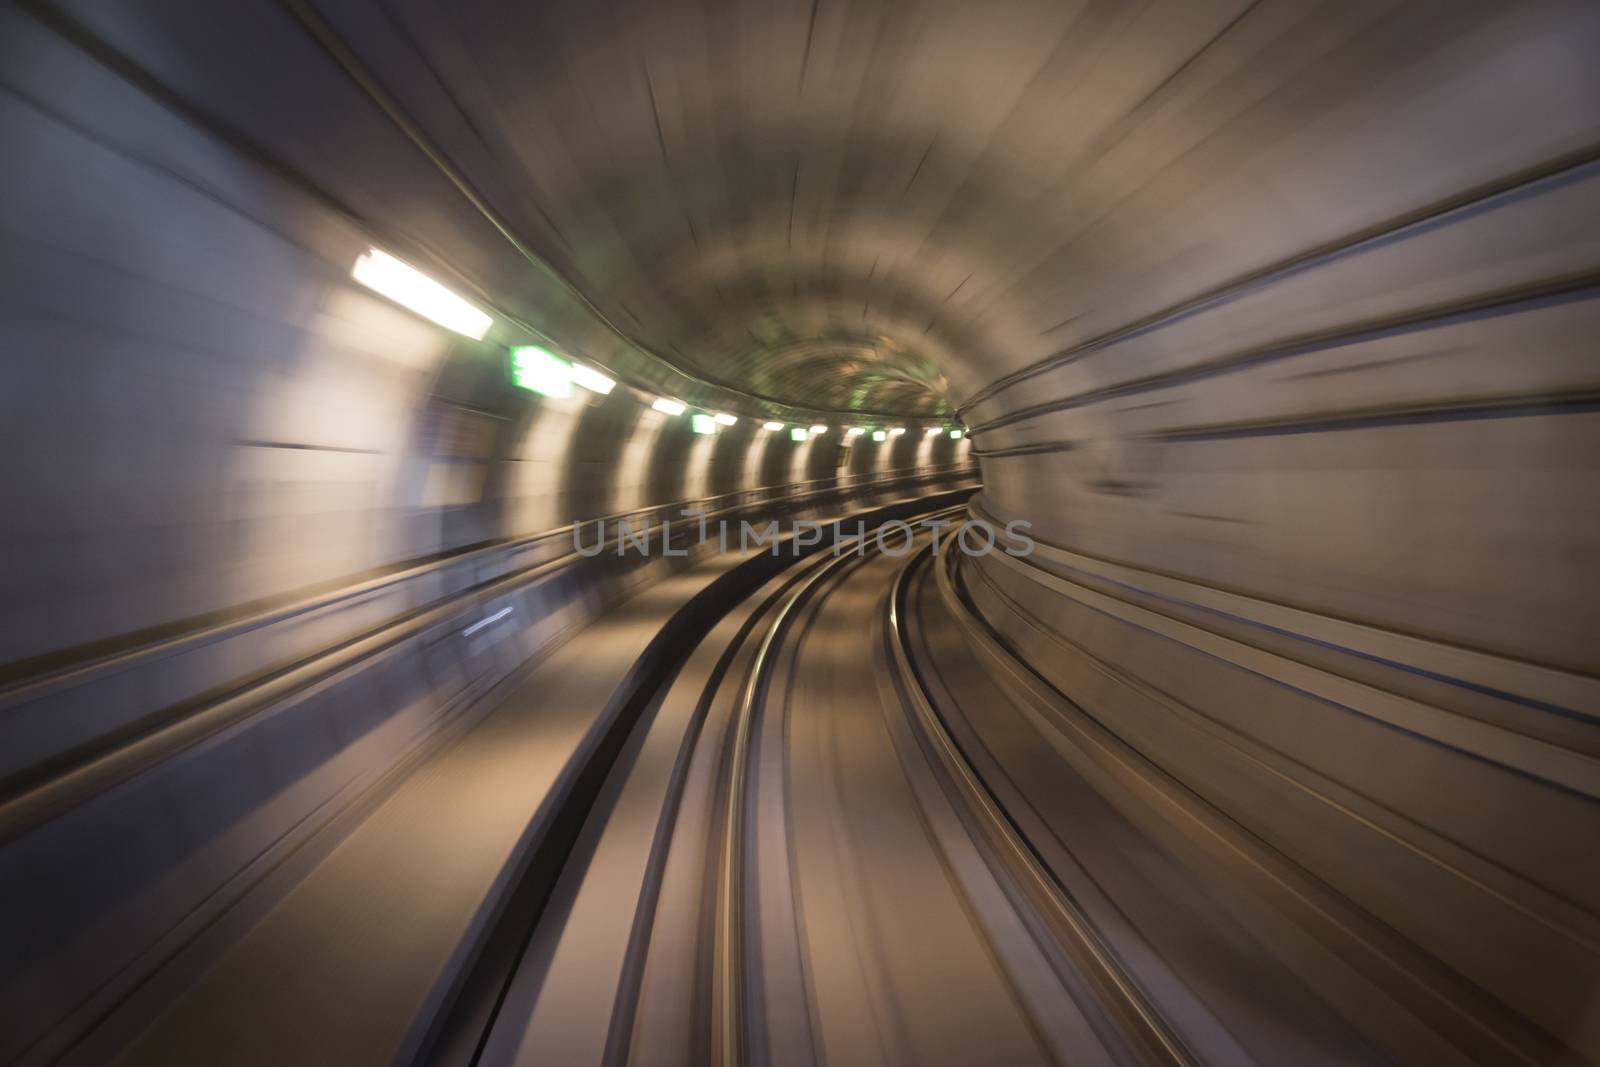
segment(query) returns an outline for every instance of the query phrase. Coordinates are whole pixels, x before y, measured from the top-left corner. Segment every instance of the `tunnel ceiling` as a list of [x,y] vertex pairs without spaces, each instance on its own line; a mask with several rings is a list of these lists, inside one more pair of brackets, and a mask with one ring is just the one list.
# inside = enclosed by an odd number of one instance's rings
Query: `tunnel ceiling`
[[[1248,1],[853,4],[822,0],[764,4],[516,3],[398,1],[383,5],[328,5],[324,16],[366,72],[522,237],[632,337],[678,366],[748,391],[821,408],[941,414],[997,375],[1050,355],[1105,294],[1138,283],[1141,269],[1175,255],[1180,242],[1159,240],[1145,204],[1125,205],[1129,193],[1161,176],[1207,132],[1271,88],[1273,72],[1227,89],[1243,58],[1302,26],[1305,4],[1261,18]],[[1225,38],[1233,52],[1207,64]]]

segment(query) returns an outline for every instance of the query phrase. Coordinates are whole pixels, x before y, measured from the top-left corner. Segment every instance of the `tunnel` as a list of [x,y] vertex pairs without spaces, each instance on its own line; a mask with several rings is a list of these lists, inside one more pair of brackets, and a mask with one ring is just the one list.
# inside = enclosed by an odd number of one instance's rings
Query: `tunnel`
[[0,568],[0,1064],[175,1067],[1022,1065],[1549,1065],[1600,1062],[1600,4],[1570,0],[17,0],[0,6],[0,385],[5,549]]

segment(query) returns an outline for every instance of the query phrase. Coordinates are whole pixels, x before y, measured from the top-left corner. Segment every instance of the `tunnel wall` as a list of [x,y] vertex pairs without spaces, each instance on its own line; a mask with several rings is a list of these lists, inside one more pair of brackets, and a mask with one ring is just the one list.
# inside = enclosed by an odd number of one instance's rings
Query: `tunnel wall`
[[[1441,43],[1422,68],[1351,93],[1323,113],[1318,142],[1339,145],[1339,172],[1314,172],[1289,131],[1187,198],[1182,219],[1148,206],[1147,223],[1192,249],[1105,302],[1059,355],[980,393],[965,412],[984,474],[979,515],[1032,521],[1035,554],[960,561],[971,603],[1033,669],[1176,782],[1353,909],[1418,982],[1471,1019],[1502,1011],[1596,1056],[1597,914],[1595,715],[1600,712],[1600,413],[1600,272],[1600,116],[1550,90],[1597,83],[1572,66],[1575,36],[1508,10],[1498,38]],[[1225,246],[1231,267],[1199,255]],[[1283,952],[1293,939],[1280,932],[1265,941]],[[1151,798],[1123,796],[1132,811]]]
[[[1098,228],[1130,236],[1116,270],[1083,281],[1084,314],[1053,334],[1059,349],[1043,361],[1000,368],[964,404],[995,512],[1033,517],[1045,539],[1076,551],[1475,650],[1593,676],[1598,670],[1595,470],[1600,204],[1600,76],[1584,56],[1600,38],[1600,15],[1592,4],[1467,5],[1478,16],[1443,25],[1419,7],[1366,37],[1327,41],[1327,66],[1306,69],[1304,99],[1240,110],[1249,89],[1231,83],[1185,101],[1194,147],[1145,184],[1131,184]],[[1424,44],[1406,35],[1432,27]],[[1387,62],[1409,49],[1415,62]]]
[[8,296],[3,329],[7,507],[0,660],[11,662],[206,612],[435,550],[440,541],[422,526],[421,471],[408,437],[432,375],[450,347],[443,335],[343,283],[332,250],[361,241],[342,220],[324,217],[81,57],[33,35],[15,12],[6,11],[0,102],[4,280]]
[[[509,385],[504,343],[532,338],[494,335],[478,344],[431,325],[350,281],[350,266],[372,243],[405,250],[418,233],[478,275],[446,279],[471,295],[494,294],[516,270],[482,219],[455,210],[421,157],[338,78],[308,115],[339,112],[346,124],[285,126],[286,100],[226,91],[196,74],[129,25],[121,41],[157,63],[171,87],[134,78],[17,10],[0,11],[0,199],[0,280],[7,300],[0,331],[6,506],[5,562],[0,564],[0,663],[14,680],[271,606],[443,553],[649,505],[832,477],[839,431],[797,445],[748,416],[712,439],[694,436],[687,420],[649,411],[650,394],[620,384],[610,396],[547,400]],[[565,308],[571,294],[521,283],[515,305],[583,352],[604,351],[603,330]],[[191,112],[194,98],[206,98],[220,114]],[[263,93],[288,73],[277,69],[260,84]],[[176,36],[203,28],[162,26]],[[226,135],[249,123],[250,137]]]

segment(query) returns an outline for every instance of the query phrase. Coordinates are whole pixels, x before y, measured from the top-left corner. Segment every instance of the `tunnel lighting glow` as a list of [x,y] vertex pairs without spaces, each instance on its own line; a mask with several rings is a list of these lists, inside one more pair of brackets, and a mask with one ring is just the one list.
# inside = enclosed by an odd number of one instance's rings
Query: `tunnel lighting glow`
[[791,440],[798,442],[807,440],[808,436],[807,429],[800,427],[793,427],[790,432]]
[[511,349],[511,368],[513,381],[517,386],[549,397],[564,398],[573,396],[572,365],[539,346],[519,346]]
[[717,433],[717,421],[710,415],[696,412],[691,418],[691,426],[695,434],[710,435]]
[[672,416],[681,415],[686,409],[686,405],[679,401],[664,397],[658,397],[651,406],[653,410]]
[[963,431],[959,429],[951,429],[949,432],[949,436],[953,439],[961,439],[963,436]]
[[847,437],[855,437],[861,435],[866,431],[861,427],[849,427],[846,432]]
[[716,423],[723,426],[730,426],[735,425],[738,421],[737,417],[727,413],[714,413],[713,418]]
[[937,427],[928,427],[925,431],[925,436],[929,437],[938,436],[943,432],[941,428]]
[[886,432],[882,430],[874,430],[871,435],[871,439],[875,442],[882,442],[886,440],[887,436]]
[[898,436],[903,435],[906,431],[905,427],[894,427],[889,429],[888,432],[890,436]]
[[578,364],[574,364],[571,369],[571,374],[573,383],[585,389],[600,395],[608,395],[612,391],[616,384],[615,380],[593,368]]
[[809,433],[815,435],[823,434],[827,432],[828,428],[826,425],[817,424],[809,427]]
[[773,421],[768,421],[763,423],[762,428],[767,431],[781,431],[784,427],[783,422]]
[[356,260],[351,276],[360,283],[416,313],[446,328],[475,340],[482,340],[494,320],[490,316],[416,269],[377,248],[372,248]]

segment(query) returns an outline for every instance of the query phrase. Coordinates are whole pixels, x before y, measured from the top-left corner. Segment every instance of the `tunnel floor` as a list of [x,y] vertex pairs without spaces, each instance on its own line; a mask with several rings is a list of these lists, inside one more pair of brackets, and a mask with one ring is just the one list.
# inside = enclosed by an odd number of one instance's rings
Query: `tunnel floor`
[[[1151,764],[1094,715],[1057,693],[982,622],[948,535],[937,553],[926,530],[903,540],[865,538],[741,577],[767,550],[720,553],[644,588],[508,679],[301,849],[290,876],[263,882],[169,960],[72,1055],[122,1064],[452,1063],[479,1064],[1442,1063],[1457,1057],[1438,1018],[1396,996],[1377,1003],[1339,980],[1322,946],[1284,936],[1295,909],[1326,916],[1330,891]],[[959,520],[947,498],[906,517]],[[698,629],[671,630],[699,603]]]

